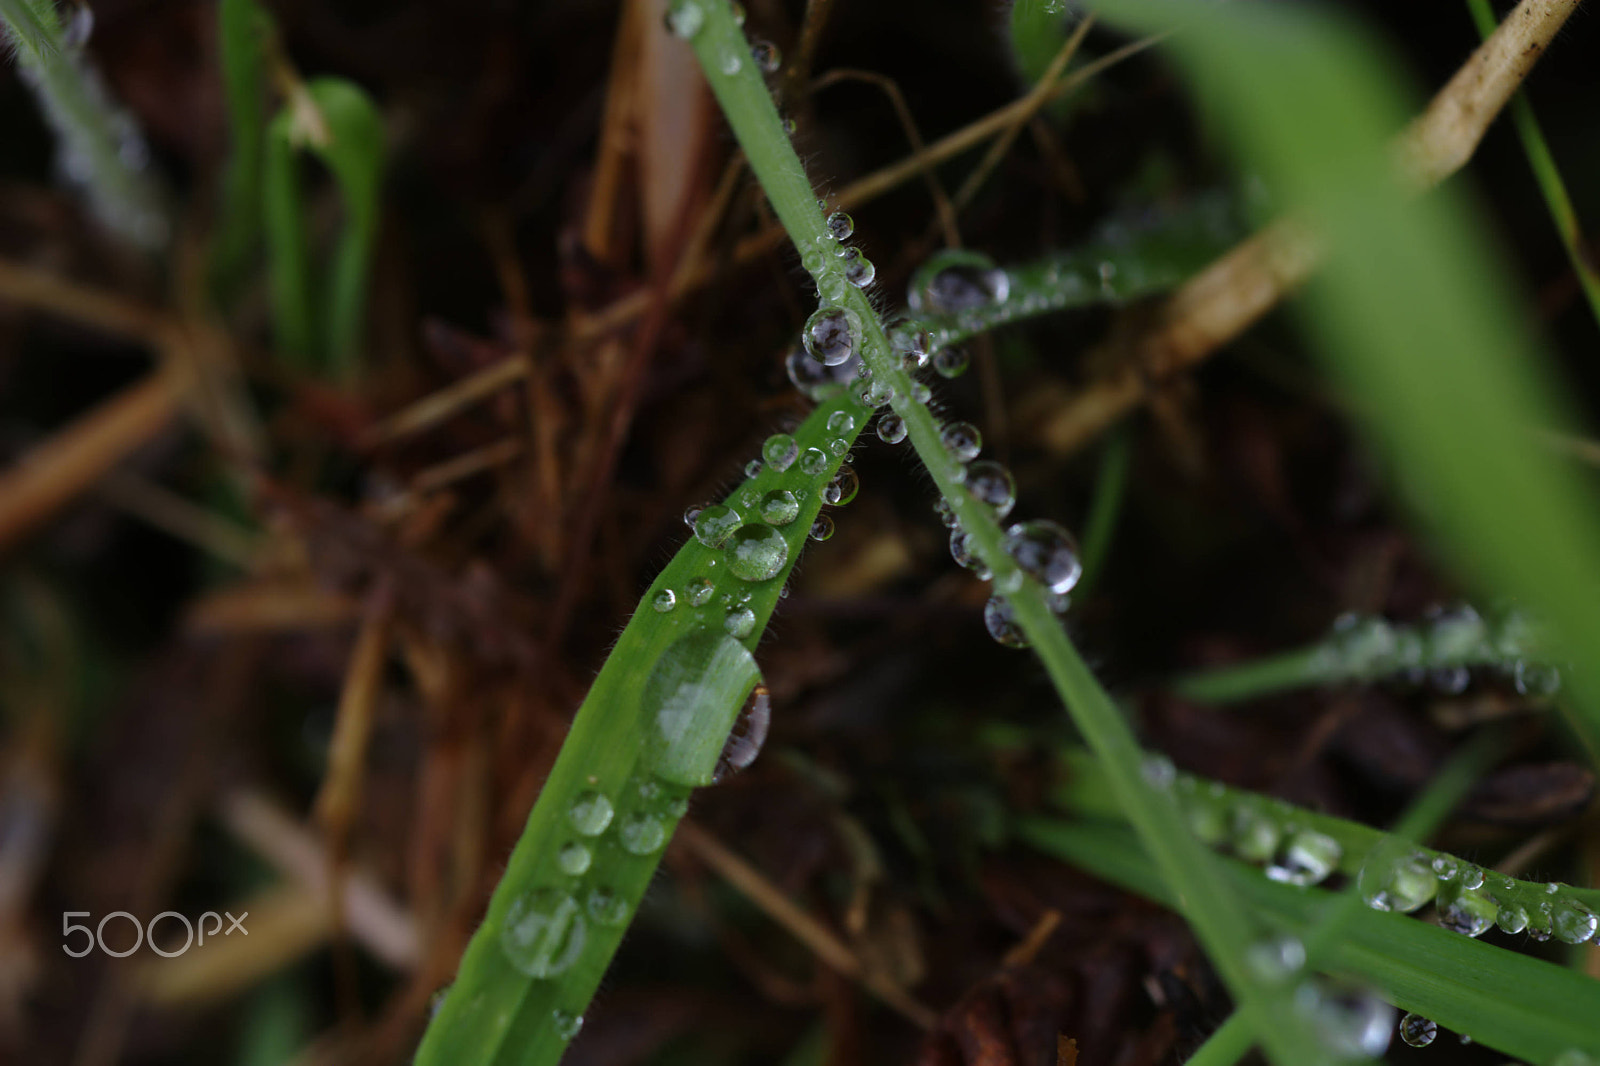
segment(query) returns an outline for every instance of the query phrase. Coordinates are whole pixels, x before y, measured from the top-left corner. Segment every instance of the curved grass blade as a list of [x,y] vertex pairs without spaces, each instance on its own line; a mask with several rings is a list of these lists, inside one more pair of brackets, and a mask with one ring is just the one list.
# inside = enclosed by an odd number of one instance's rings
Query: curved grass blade
[[[1600,983],[1562,967],[1398,915],[1361,908],[1344,923],[1342,935],[1328,946],[1316,966],[1326,972],[1350,976],[1375,985],[1400,1009],[1415,1012],[1490,1047],[1530,1063],[1548,1063],[1571,1048],[1600,1054]],[[1030,817],[1017,824],[1018,835],[1037,849],[1169,907],[1173,897],[1129,830],[1102,822],[1072,822]],[[1306,936],[1339,902],[1332,892],[1272,883],[1250,868],[1228,860],[1228,873],[1235,891],[1289,935]]]
[[212,246],[212,284],[225,301],[236,287],[261,237],[263,155],[266,135],[266,66],[265,43],[275,31],[271,15],[254,0],[220,0],[217,11],[219,52],[232,153],[224,175],[217,229]]
[[[679,550],[645,595],[592,686],[537,802],[482,923],[462,959],[457,979],[425,1034],[415,1061],[421,1066],[475,1066],[552,1063],[559,1059],[623,936],[694,787],[709,783],[734,721],[760,676],[751,656],[823,504],[825,491],[869,413],[851,396],[837,395],[822,402],[794,434],[794,458],[766,465],[723,501],[760,531],[781,535],[784,559],[767,579],[752,581],[737,576],[740,533],[732,531],[726,548],[713,548],[693,538]],[[770,517],[789,520],[776,526],[760,522],[764,505]]]

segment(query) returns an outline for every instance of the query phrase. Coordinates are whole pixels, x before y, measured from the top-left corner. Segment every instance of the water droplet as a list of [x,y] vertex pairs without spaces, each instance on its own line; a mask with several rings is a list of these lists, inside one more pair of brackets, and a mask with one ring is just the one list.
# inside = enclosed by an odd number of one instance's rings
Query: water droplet
[[835,438],[827,441],[827,448],[829,453],[836,458],[843,458],[849,450],[850,442],[844,438]]
[[1463,889],[1477,889],[1483,886],[1486,877],[1482,868],[1471,863],[1463,862],[1458,869],[1456,880]]
[[623,925],[629,917],[630,909],[627,901],[610,888],[598,887],[589,892],[586,901],[586,909],[589,916],[596,924],[612,927]]
[[802,472],[810,476],[818,476],[825,472],[830,466],[828,456],[821,450],[813,447],[807,449],[801,456],[799,460],[799,466]]
[[569,841],[558,850],[556,858],[558,867],[565,873],[574,876],[580,876],[588,870],[592,860],[592,855],[588,847],[577,841]]
[[692,0],[682,0],[670,7],[665,16],[665,23],[668,30],[681,38],[688,39],[694,37],[704,24],[704,13],[700,5]]
[[729,6],[736,26],[743,27],[746,20],[746,12],[742,3],[737,0],[732,0]]
[[1303,829],[1289,837],[1265,871],[1266,875],[1273,880],[1302,887],[1319,884],[1336,869],[1342,854],[1342,848],[1334,838],[1310,829]]
[[936,372],[941,376],[947,379],[952,379],[958,377],[966,371],[970,362],[969,357],[965,350],[957,347],[947,347],[939,350],[932,355],[932,364]]
[[909,371],[914,371],[926,366],[932,346],[932,334],[913,319],[901,319],[889,326],[888,337],[893,351],[900,355],[904,368]]
[[855,340],[860,332],[860,324],[853,312],[839,307],[823,307],[812,314],[804,326],[802,337],[806,349],[814,359],[828,366],[838,366],[850,360],[855,353]]
[[849,248],[842,254],[841,259],[844,269],[844,276],[847,281],[858,288],[863,288],[871,284],[875,278],[875,268],[871,261],[864,256],[857,249]]
[[683,515],[684,522],[692,531],[698,517],[703,509],[703,505],[695,505],[686,509]]
[[859,478],[850,466],[841,466],[821,493],[825,503],[836,506],[843,506],[852,502],[859,492]]
[[1252,802],[1246,801],[1234,807],[1230,832],[1230,844],[1234,853],[1247,861],[1261,863],[1269,862],[1275,854],[1281,835],[1281,829],[1275,820],[1265,814]]
[[1401,1018],[1398,1028],[1401,1039],[1408,1045],[1415,1047],[1425,1047],[1434,1042],[1437,1034],[1437,1026],[1435,1022],[1415,1013],[1408,1013]]
[[791,116],[785,114],[782,118],[783,128],[786,134],[792,137],[796,132],[798,127],[796,120]]
[[729,610],[724,617],[724,628],[728,634],[738,640],[742,640],[750,636],[754,631],[756,620],[754,613],[747,607],[740,606]]
[[614,808],[610,800],[603,794],[592,790],[582,792],[575,797],[568,809],[569,820],[576,831],[583,836],[596,836],[604,832],[611,823],[614,813]]
[[731,508],[724,505],[712,505],[702,509],[695,521],[694,528],[696,539],[705,546],[713,548],[720,548],[743,521],[742,517]]
[[1295,1010],[1309,1023],[1319,1043],[1337,1058],[1376,1058],[1386,1051],[1395,1027],[1395,1009],[1369,990],[1323,981],[1306,981],[1295,991]]
[[719,66],[722,73],[729,76],[737,74],[742,68],[742,60],[738,53],[728,49],[721,56]]
[[799,452],[798,444],[792,435],[786,434],[775,434],[766,439],[762,448],[762,459],[775,473],[782,473],[788,470],[798,456]]
[[880,439],[889,444],[897,444],[903,441],[907,435],[907,428],[903,418],[896,414],[889,412],[882,415],[877,421],[876,432]]
[[834,520],[828,515],[824,514],[818,516],[811,526],[808,535],[812,541],[825,541],[833,536],[835,528]]
[[1451,880],[1458,874],[1460,864],[1457,859],[1447,854],[1441,854],[1434,857],[1431,862],[1431,866],[1436,876],[1443,880]]
[[1556,905],[1552,918],[1552,932],[1556,939],[1568,944],[1581,944],[1594,938],[1600,921],[1592,910],[1576,900],[1567,900]]
[[671,588],[659,590],[652,600],[653,609],[661,614],[672,611],[676,605],[676,594]]
[[744,466],[744,474],[747,479],[753,479],[759,476],[763,469],[763,465],[760,459],[753,459]]
[[1549,901],[1541,901],[1529,909],[1528,918],[1527,934],[1537,942],[1546,942],[1551,938],[1553,923],[1553,909]]
[[768,491],[760,500],[759,512],[763,521],[773,526],[786,526],[798,516],[800,505],[793,492],[782,489]]
[[1358,886],[1367,905],[1373,909],[1403,913],[1414,912],[1430,900],[1437,890],[1438,882],[1429,865],[1420,856],[1412,855],[1386,862],[1370,856],[1358,875]]
[[980,453],[982,446],[982,435],[975,426],[966,422],[953,422],[941,427],[940,440],[947,451],[960,462],[965,463],[971,461]]
[[887,405],[892,402],[895,397],[895,390],[891,383],[886,380],[873,379],[868,381],[865,387],[860,391],[860,398],[863,404],[869,408],[876,409]]
[[1005,550],[1023,571],[1052,593],[1068,593],[1077,583],[1083,572],[1076,541],[1064,528],[1049,520],[1035,520],[1012,525],[1006,532]]
[[834,392],[852,383],[861,365],[858,354],[835,366],[827,366],[810,356],[804,346],[796,346],[788,353],[786,367],[790,380],[801,393],[815,402],[821,402]]
[[833,413],[827,420],[826,427],[830,433],[842,435],[851,433],[855,428],[855,418],[849,412],[841,410]]
[[770,723],[770,694],[765,685],[758,684],[752,691],[735,721],[712,777],[713,784],[719,782],[728,776],[748,767],[758,755],[766,739]]
[[969,464],[965,487],[977,500],[990,508],[996,520],[1002,520],[1008,516],[1015,503],[1016,494],[1015,481],[1005,466],[992,460],[980,460]]
[[933,504],[933,509],[947,528],[954,528],[959,524],[959,520],[947,498],[941,497]]
[[1596,1060],[1588,1054],[1580,1049],[1574,1048],[1568,1048],[1559,1053],[1550,1060],[1547,1066],[1595,1066]]
[[1016,622],[1012,606],[1004,598],[996,596],[989,599],[985,605],[984,614],[985,625],[991,637],[1004,646],[1016,648],[1024,648],[1030,645],[1020,625]]
[[1520,905],[1513,902],[1501,906],[1496,917],[1496,925],[1503,932],[1510,934],[1520,933],[1526,930],[1528,923],[1528,915],[1526,909]]
[[1266,939],[1250,945],[1245,952],[1245,962],[1258,978],[1270,984],[1284,984],[1302,970],[1306,961],[1306,954],[1302,942],[1291,936],[1280,936]]
[[556,977],[570,968],[580,956],[586,941],[587,925],[577,901],[572,895],[553,888],[535,889],[516,898],[508,908],[501,927],[501,947],[510,963],[522,973],[535,978]]
[[1513,681],[1517,692],[1521,695],[1539,697],[1548,697],[1557,694],[1561,687],[1561,675],[1558,668],[1551,666],[1543,666],[1519,659],[1515,664],[1513,670]]
[[728,539],[726,547],[731,572],[741,580],[755,582],[768,580],[780,572],[788,559],[788,544],[782,534],[771,526],[763,523],[749,523],[739,527]]
[[770,42],[763,39],[756,39],[751,46],[751,55],[757,66],[763,73],[770,74],[775,73],[781,65],[782,61],[781,53],[777,46]]
[[635,811],[624,817],[618,827],[618,840],[624,850],[633,855],[642,856],[654,854],[664,846],[667,836],[665,824],[653,815],[642,811]]
[[1459,695],[1469,687],[1471,677],[1470,671],[1466,666],[1453,666],[1437,668],[1428,672],[1428,680],[1435,690],[1445,695]]
[[1141,776],[1148,785],[1161,791],[1170,791],[1173,787],[1177,777],[1176,767],[1170,758],[1163,754],[1154,753],[1145,755],[1141,762]]
[[910,389],[910,395],[917,402],[925,405],[929,403],[931,399],[931,389],[926,383],[918,380],[913,380]]
[[1494,924],[1498,909],[1493,899],[1481,892],[1462,890],[1457,885],[1451,884],[1440,890],[1438,901],[1438,923],[1442,928],[1473,938],[1481,936]]
[[836,241],[848,240],[854,234],[854,227],[853,220],[850,215],[842,211],[835,211],[827,217],[826,224],[829,235]]
[[958,526],[954,526],[951,531],[949,545],[952,558],[962,567],[973,572],[982,580],[988,580],[991,575],[991,571],[981,558],[973,552],[970,534]]
[[715,590],[715,585],[709,578],[701,577],[693,580],[686,585],[686,599],[693,606],[702,606],[709,601]]
[[576,1037],[583,1025],[583,1015],[557,1009],[552,1012],[552,1027],[558,1038],[564,1041],[569,1041]]
[[984,254],[969,250],[948,250],[936,254],[923,263],[912,276],[908,292],[908,303],[913,311],[947,314],[982,308],[1005,300],[1009,294],[1009,276]]

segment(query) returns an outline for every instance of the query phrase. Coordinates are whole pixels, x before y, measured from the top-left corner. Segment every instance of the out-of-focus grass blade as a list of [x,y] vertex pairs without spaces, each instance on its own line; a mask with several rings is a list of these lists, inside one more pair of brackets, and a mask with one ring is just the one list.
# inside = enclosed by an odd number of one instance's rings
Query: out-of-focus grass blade
[[[1600,983],[1560,966],[1503,949],[1405,916],[1362,908],[1347,918],[1340,938],[1327,946],[1317,965],[1327,972],[1351,976],[1380,987],[1394,1004],[1502,1052],[1532,1063],[1547,1063],[1572,1047],[1600,1054]],[[1091,822],[1070,823],[1031,817],[1017,827],[1021,837],[1037,848],[1147,898],[1171,906],[1170,894],[1131,832],[1117,825]],[[1338,901],[1333,893],[1275,883],[1233,860],[1226,860],[1235,889],[1261,913],[1291,935],[1305,936]]]
[[1404,192],[1393,177],[1388,143],[1405,121],[1407,95],[1391,73],[1402,66],[1343,20],[1304,5],[1197,5],[1169,0],[1110,0],[1103,15],[1142,33],[1182,26],[1171,43],[1244,160],[1308,220],[1326,243],[1325,264],[1301,302],[1305,320],[1327,364],[1359,400],[1410,502],[1469,583],[1520,598],[1551,626],[1559,647],[1574,664],[1574,724],[1594,755],[1600,730],[1600,643],[1600,514],[1578,476],[1539,448],[1531,430],[1563,428],[1571,423],[1526,323],[1513,308],[1513,287],[1487,246],[1480,226],[1454,189],[1447,187],[1420,197]]
[[218,7],[219,52],[232,152],[224,176],[216,234],[213,240],[211,269],[214,288],[223,301],[233,292],[261,236],[262,176],[266,115],[265,84],[266,74],[265,45],[274,28],[270,14],[254,0],[220,0]]

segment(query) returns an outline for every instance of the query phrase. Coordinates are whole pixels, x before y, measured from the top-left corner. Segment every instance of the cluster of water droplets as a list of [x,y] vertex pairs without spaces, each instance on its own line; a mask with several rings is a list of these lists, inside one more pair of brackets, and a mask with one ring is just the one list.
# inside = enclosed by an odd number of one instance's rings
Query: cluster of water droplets
[[1417,625],[1397,625],[1379,617],[1345,614],[1336,619],[1331,634],[1318,648],[1310,667],[1316,675],[1327,680],[1397,677],[1413,685],[1426,685],[1444,694],[1455,695],[1467,690],[1475,669],[1487,670],[1509,681],[1521,695],[1536,697],[1553,696],[1561,687],[1561,671],[1541,653],[1538,628],[1525,614],[1511,609],[1486,618],[1468,604],[1449,609],[1431,608]]
[[[664,16],[664,24],[668,31],[686,40],[691,40],[699,35],[705,25],[706,11],[700,0],[672,0]],[[782,65],[781,51],[771,41],[756,37],[745,48],[748,57],[763,74],[775,74]],[[743,67],[747,55],[729,47],[716,57],[718,70],[729,76],[737,74]],[[746,18],[744,8],[736,2],[731,5],[736,24],[742,28]]]

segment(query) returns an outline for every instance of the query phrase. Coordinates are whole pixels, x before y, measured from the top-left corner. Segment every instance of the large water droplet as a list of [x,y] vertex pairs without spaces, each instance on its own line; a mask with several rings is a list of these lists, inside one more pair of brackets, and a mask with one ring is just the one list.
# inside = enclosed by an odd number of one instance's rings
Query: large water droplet
[[988,580],[991,575],[990,569],[972,549],[972,539],[970,534],[958,526],[954,526],[951,531],[949,545],[952,558],[962,567],[973,572],[982,580]]
[[723,52],[719,61],[719,68],[724,75],[732,76],[738,73],[742,68],[742,59],[738,53],[730,49]]
[[1495,919],[1497,927],[1503,932],[1510,934],[1520,933],[1526,930],[1529,921],[1526,909],[1519,904],[1512,902],[1501,906]]
[[1410,913],[1418,909],[1433,898],[1439,883],[1428,864],[1420,856],[1410,855],[1391,860],[1376,855],[1368,858],[1358,875],[1358,887],[1366,904],[1376,910]]
[[808,533],[809,538],[814,541],[826,541],[833,536],[835,529],[835,523],[831,517],[824,514],[817,517]]
[[771,42],[763,39],[757,39],[751,45],[751,55],[757,66],[763,73],[770,74],[775,73],[781,65],[782,61],[781,53],[777,46]]
[[500,939],[502,949],[510,963],[522,973],[535,978],[555,977],[569,969],[580,957],[586,941],[587,925],[578,902],[571,894],[552,888],[541,888],[521,895],[512,902],[502,923]]
[[660,819],[647,812],[637,811],[624,816],[618,827],[618,839],[623,849],[633,855],[642,856],[654,854],[665,845],[667,834],[666,827]]
[[695,520],[694,531],[696,539],[706,547],[720,548],[743,522],[742,517],[731,508],[724,505],[712,505],[702,509]]
[[768,580],[780,573],[788,558],[788,544],[782,534],[771,526],[763,523],[749,523],[738,528],[728,539],[726,548],[731,572],[742,580],[756,582]]
[[1319,1044],[1337,1058],[1376,1058],[1386,1051],[1395,1027],[1395,1009],[1371,991],[1346,985],[1314,980],[1305,982],[1296,990],[1294,1003],[1296,1011],[1310,1026]]
[[947,379],[957,378],[968,369],[970,359],[964,348],[948,347],[935,352],[932,357],[932,365],[939,375]]
[[827,366],[839,366],[850,360],[855,353],[856,338],[860,335],[860,325],[854,313],[840,307],[823,307],[811,315],[804,327],[802,337],[806,349],[814,359]]
[[655,611],[663,613],[672,611],[676,605],[676,594],[671,588],[659,590],[652,599],[652,605]]
[[830,465],[828,455],[821,450],[813,447],[806,450],[799,459],[799,464],[801,472],[814,477],[820,475],[826,471]]
[[1552,917],[1552,931],[1556,939],[1568,944],[1582,944],[1594,938],[1600,922],[1595,913],[1583,904],[1575,900],[1566,900],[1556,905]]
[[680,0],[669,8],[665,17],[665,23],[669,31],[682,38],[687,39],[694,37],[704,24],[704,12],[700,5],[692,0]]
[[604,832],[611,823],[614,815],[613,803],[604,794],[591,790],[580,793],[573,799],[568,809],[569,820],[575,830],[583,836],[596,836]]
[[869,408],[874,409],[880,408],[889,404],[895,399],[896,393],[894,387],[887,379],[874,379],[868,381],[859,394],[863,404]]
[[743,606],[738,606],[728,610],[724,617],[724,631],[737,640],[742,640],[749,637],[754,632],[756,621],[756,616],[750,608]]
[[851,433],[855,428],[856,423],[853,415],[847,411],[840,410],[833,413],[826,422],[826,427],[829,433],[843,435]]
[[1438,921],[1441,928],[1474,938],[1481,936],[1494,924],[1498,909],[1493,899],[1481,892],[1464,890],[1453,884],[1440,890],[1438,902]]
[[783,473],[791,467],[799,454],[798,444],[792,435],[779,433],[771,436],[764,442],[762,449],[762,457],[767,466],[777,473]]
[[996,596],[989,599],[985,605],[984,616],[985,625],[991,637],[1004,646],[1016,648],[1024,648],[1029,646],[1029,642],[1020,625],[1016,620],[1012,606],[1004,598]]
[[710,600],[715,590],[715,584],[710,578],[700,577],[690,581],[687,585],[685,591],[687,601],[693,606],[702,606]]
[[1081,577],[1082,569],[1076,541],[1064,528],[1049,520],[1035,520],[1012,525],[1006,532],[1005,550],[1023,571],[1053,593],[1069,593]]
[[558,1038],[564,1041],[570,1041],[581,1031],[584,1019],[582,1015],[573,1012],[556,1009],[551,1012],[552,1028]]
[[1305,964],[1306,956],[1303,944],[1296,938],[1285,935],[1262,940],[1247,947],[1245,953],[1246,964],[1258,978],[1270,984],[1283,984],[1298,974]]
[[565,873],[572,876],[579,876],[587,871],[592,861],[592,854],[587,846],[577,841],[570,841],[557,850],[557,866]]
[[858,288],[863,288],[871,284],[875,278],[875,268],[871,261],[852,248],[841,256],[845,279]]
[[1278,852],[1273,863],[1266,868],[1265,873],[1270,879],[1299,886],[1319,885],[1337,868],[1343,849],[1334,838],[1306,828],[1291,835]]
[[[651,733],[640,754],[649,771],[663,782],[691,787],[709,784],[731,724],[751,689],[760,682],[760,672],[750,651],[734,637],[711,629],[697,629],[678,639],[663,652],[643,684],[640,697]],[[740,606],[735,609],[749,613],[749,608]]]
[[1258,808],[1253,801],[1244,801],[1234,808],[1230,825],[1229,842],[1234,853],[1247,861],[1261,863],[1269,862],[1275,854],[1281,835],[1281,830],[1277,822]]
[[628,901],[608,887],[597,887],[590,891],[586,900],[586,909],[589,916],[596,924],[612,927],[622,926],[627,920],[630,913]]
[[1002,520],[1009,515],[1015,503],[1016,495],[1015,481],[1005,466],[992,460],[980,460],[969,464],[965,487],[976,499],[989,507],[997,520]]
[[836,211],[828,216],[826,223],[829,235],[836,241],[848,240],[853,235],[854,229],[853,220],[850,215],[842,211]]
[[1401,1018],[1398,1029],[1402,1040],[1408,1045],[1415,1047],[1425,1047],[1433,1043],[1437,1035],[1437,1026],[1435,1022],[1415,1013],[1408,1013]]
[[903,441],[907,435],[907,427],[903,417],[888,411],[877,420],[876,431],[880,439],[889,444],[897,444]]
[[952,422],[942,427],[940,433],[941,442],[947,451],[959,461],[964,463],[972,460],[980,453],[982,446],[982,437],[978,429],[969,422]]
[[786,526],[798,516],[800,505],[793,492],[785,489],[775,489],[765,494],[760,501],[760,515],[763,521],[775,526]]
[[888,337],[893,351],[899,355],[906,370],[913,371],[920,369],[927,364],[932,345],[932,334],[913,319],[900,319],[888,327]]
[[720,782],[728,776],[748,767],[758,755],[766,739],[770,724],[771,696],[765,685],[758,684],[751,692],[733,725],[713,775],[713,783]]
[[913,311],[947,314],[980,308],[1005,300],[1009,294],[1009,276],[986,255],[970,250],[946,250],[931,257],[918,268],[911,279],[908,292],[908,303]]
[[797,346],[790,351],[786,360],[786,367],[790,380],[800,392],[815,402],[820,402],[839,389],[847,386],[854,380],[861,365],[858,354],[835,366],[828,366],[811,357],[805,348]]
[[821,493],[825,503],[836,506],[844,506],[853,501],[859,492],[859,478],[851,466],[841,466]]

